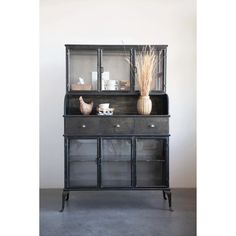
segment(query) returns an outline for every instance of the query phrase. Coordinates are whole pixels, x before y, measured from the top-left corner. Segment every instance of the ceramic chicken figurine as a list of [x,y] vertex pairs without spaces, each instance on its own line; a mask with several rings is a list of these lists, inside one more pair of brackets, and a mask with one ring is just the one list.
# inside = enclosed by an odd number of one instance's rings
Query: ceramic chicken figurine
[[92,111],[93,106],[93,102],[92,102],[89,104],[84,102],[83,98],[82,97],[82,96],[79,97],[80,105],[80,110],[83,115],[89,115]]

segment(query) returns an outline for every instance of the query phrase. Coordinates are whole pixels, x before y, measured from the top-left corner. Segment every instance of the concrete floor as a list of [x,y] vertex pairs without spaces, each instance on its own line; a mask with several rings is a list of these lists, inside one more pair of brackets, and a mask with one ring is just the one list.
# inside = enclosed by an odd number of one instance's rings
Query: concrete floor
[[196,236],[196,191],[193,189],[176,189],[172,190],[172,203],[174,212],[168,211],[168,202],[163,200],[162,191],[103,191],[97,192],[95,191],[71,192],[69,201],[66,205],[63,213],[58,212],[61,206],[61,190],[40,190],[40,236]]

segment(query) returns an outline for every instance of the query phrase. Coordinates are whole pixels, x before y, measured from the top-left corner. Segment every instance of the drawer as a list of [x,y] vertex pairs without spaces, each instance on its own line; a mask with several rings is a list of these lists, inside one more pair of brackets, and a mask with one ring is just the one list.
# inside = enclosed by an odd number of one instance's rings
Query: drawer
[[100,126],[100,117],[65,117],[65,135],[94,135],[99,134]]
[[142,134],[161,135],[168,135],[169,133],[169,118],[167,117],[135,117],[135,127],[134,134],[142,135]]
[[133,118],[125,117],[120,118],[114,117],[101,117],[100,126],[101,124],[101,133],[104,135],[109,135],[122,134],[129,135],[133,133],[134,129],[134,122]]

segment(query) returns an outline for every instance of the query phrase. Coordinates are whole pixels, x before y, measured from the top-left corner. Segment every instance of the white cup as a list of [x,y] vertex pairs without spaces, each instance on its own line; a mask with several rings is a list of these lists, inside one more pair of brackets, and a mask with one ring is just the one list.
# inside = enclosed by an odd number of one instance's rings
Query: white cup
[[107,84],[106,88],[107,86],[107,90],[118,90],[119,81],[117,80],[109,80],[108,79]]

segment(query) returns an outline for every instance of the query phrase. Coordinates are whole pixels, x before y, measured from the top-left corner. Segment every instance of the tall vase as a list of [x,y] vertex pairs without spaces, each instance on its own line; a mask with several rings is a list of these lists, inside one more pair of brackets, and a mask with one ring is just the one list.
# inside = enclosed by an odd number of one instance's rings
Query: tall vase
[[151,113],[152,109],[152,102],[149,96],[140,96],[137,102],[137,109],[139,114],[144,115],[149,115]]

